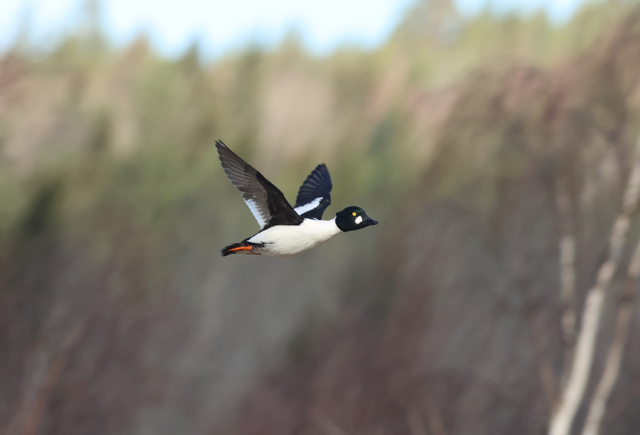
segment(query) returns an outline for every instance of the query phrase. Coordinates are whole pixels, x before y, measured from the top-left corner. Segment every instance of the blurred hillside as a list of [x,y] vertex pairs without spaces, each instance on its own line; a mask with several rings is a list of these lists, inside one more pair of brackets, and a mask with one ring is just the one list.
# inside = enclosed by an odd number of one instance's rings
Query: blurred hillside
[[[568,24],[552,25],[544,15],[498,17],[488,9],[478,16],[463,18],[447,0],[418,1],[385,45],[371,52],[347,46],[324,58],[310,55],[293,32],[276,50],[254,45],[207,63],[195,43],[179,60],[159,57],[143,35],[124,49],[113,48],[101,30],[99,9],[88,7],[83,25],[52,51],[43,52],[30,44],[27,32],[0,59],[0,430],[9,434],[408,434],[545,434],[559,399],[574,342],[562,334],[560,239],[569,233],[575,241],[575,295],[568,307],[578,314],[607,254],[612,224],[620,210],[640,128],[640,12],[632,2],[608,1],[587,4]],[[258,230],[254,220],[221,170],[213,143],[221,138],[293,199],[300,183],[319,161],[327,163],[336,186],[328,216],[348,205],[359,205],[380,222],[377,227],[345,235],[297,258],[281,260],[261,257],[220,257],[219,249]],[[635,434],[640,426],[640,323],[632,321],[620,373],[605,414],[602,435]],[[631,251],[640,234],[636,218],[608,296],[587,396],[595,391],[613,332]],[[586,399],[579,409],[573,433],[580,433],[589,403]]]

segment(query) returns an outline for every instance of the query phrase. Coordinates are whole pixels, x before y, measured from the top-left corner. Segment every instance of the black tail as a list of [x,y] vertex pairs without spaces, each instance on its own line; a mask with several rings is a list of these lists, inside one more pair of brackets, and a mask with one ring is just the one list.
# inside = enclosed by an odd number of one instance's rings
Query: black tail
[[241,241],[243,242],[233,244],[226,247],[221,250],[221,256],[227,256],[232,254],[241,253],[245,253],[243,252],[251,253],[254,247],[254,244],[245,241]]

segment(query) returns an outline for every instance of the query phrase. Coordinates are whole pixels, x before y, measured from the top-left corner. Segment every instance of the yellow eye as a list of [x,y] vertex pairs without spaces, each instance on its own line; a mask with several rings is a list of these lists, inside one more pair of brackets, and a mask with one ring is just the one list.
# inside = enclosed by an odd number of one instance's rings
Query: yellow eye
[[354,212],[352,214],[354,217],[358,215],[356,214],[358,213]]

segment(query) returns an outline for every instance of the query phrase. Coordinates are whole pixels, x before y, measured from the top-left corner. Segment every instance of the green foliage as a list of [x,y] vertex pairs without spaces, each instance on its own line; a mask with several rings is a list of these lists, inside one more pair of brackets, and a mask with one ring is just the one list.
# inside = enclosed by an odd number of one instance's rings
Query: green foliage
[[[205,158],[216,162],[212,150],[215,139],[220,138],[258,166],[269,163],[268,155],[275,152],[280,165],[271,169],[291,168],[289,163],[312,162],[319,158],[328,161],[336,179],[337,197],[346,201],[352,193],[383,192],[390,197],[414,182],[429,162],[419,155],[429,156],[437,140],[451,162],[473,161],[479,167],[489,167],[498,142],[492,133],[461,127],[481,123],[528,137],[535,134],[535,122],[507,119],[490,109],[498,84],[477,76],[468,81],[475,89],[457,105],[457,126],[423,125],[420,99],[428,98],[433,89],[451,86],[479,64],[490,74],[515,61],[542,68],[588,49],[605,27],[630,11],[630,6],[619,2],[587,3],[567,25],[553,25],[542,11],[529,16],[497,16],[487,9],[476,17],[462,17],[450,2],[418,1],[385,45],[370,52],[346,47],[320,59],[308,54],[294,31],[273,51],[254,45],[208,64],[204,63],[196,42],[177,60],[159,58],[142,37],[120,52],[110,48],[103,34],[98,2],[87,1],[79,29],[49,53],[30,54],[23,34],[14,54],[5,56],[4,64],[19,71],[9,86],[21,102],[12,115],[0,113],[2,144],[0,159],[5,161],[3,176],[12,187],[3,189],[2,234],[19,224],[23,204],[38,204],[47,188],[27,189],[28,179],[53,167],[60,173],[95,171],[94,181],[83,184],[79,197],[101,198],[106,185],[120,179],[109,194],[136,205],[135,216],[171,215],[171,206],[190,190],[205,182],[215,164],[201,165]],[[294,172],[284,171],[284,189],[292,191],[309,169],[302,167]],[[616,128],[617,114],[606,111],[592,118],[605,129]],[[16,167],[28,175],[14,176],[9,162],[15,149],[23,149]],[[469,173],[468,168],[450,173],[452,186],[458,185]],[[33,191],[33,199],[9,200],[24,191]],[[448,111],[438,100],[429,110]],[[504,170],[518,172],[517,159]],[[351,193],[343,191],[341,185],[351,185]],[[36,214],[26,220],[36,226]]]
[[[482,75],[471,78],[465,99],[456,106],[458,125],[428,125],[422,124],[420,99],[428,98],[433,89],[457,82],[478,65],[484,65],[488,75],[515,61],[543,67],[586,50],[606,26],[628,13],[630,6],[617,2],[588,3],[567,25],[552,25],[542,11],[530,16],[497,16],[488,10],[475,17],[461,17],[450,2],[419,1],[386,44],[372,52],[346,47],[322,59],[308,54],[294,31],[274,50],[252,46],[207,64],[203,62],[196,42],[177,60],[159,58],[142,37],[120,52],[110,48],[102,31],[98,2],[87,1],[79,29],[49,53],[29,54],[28,35],[22,35],[16,51],[3,60],[6,71],[17,70],[8,88],[20,102],[13,114],[0,113],[2,136],[0,159],[4,163],[0,229],[2,234],[40,231],[50,219],[50,205],[59,201],[58,190],[45,182],[35,189],[28,187],[40,172],[55,173],[51,179],[64,179],[71,203],[100,208],[100,202],[130,204],[135,218],[149,223],[160,216],[169,219],[176,204],[206,182],[216,168],[213,142],[220,137],[246,158],[269,170],[269,154],[277,153],[278,164],[270,172],[282,171],[285,191],[293,192],[309,168],[290,171],[291,163],[307,162],[310,168],[319,157],[329,163],[335,178],[336,198],[343,200],[373,192],[389,198],[415,181],[429,162],[419,155],[429,156],[437,140],[443,168],[469,160],[478,167],[488,167],[499,147],[495,132],[501,131],[535,138],[535,121],[510,120],[490,109],[499,82],[486,81]],[[615,129],[620,115],[606,111],[592,119],[604,129]],[[452,188],[464,182],[471,172],[464,165],[449,174]],[[493,133],[463,125],[496,125]],[[67,173],[91,173],[90,180],[67,177]],[[437,100],[429,110],[446,113],[447,109]],[[503,171],[518,172],[516,157]],[[18,160],[10,156],[20,149]],[[8,163],[14,159],[16,173]]]

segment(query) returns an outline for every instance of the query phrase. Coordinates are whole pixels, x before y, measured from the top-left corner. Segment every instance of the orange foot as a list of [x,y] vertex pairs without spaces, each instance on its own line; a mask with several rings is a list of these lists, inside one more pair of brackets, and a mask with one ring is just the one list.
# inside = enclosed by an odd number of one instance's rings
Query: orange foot
[[251,246],[241,246],[239,247],[233,248],[228,251],[230,252],[249,251],[250,251],[254,248]]

